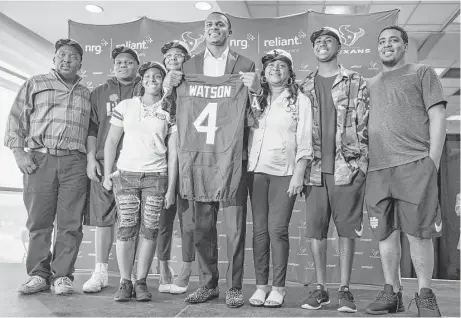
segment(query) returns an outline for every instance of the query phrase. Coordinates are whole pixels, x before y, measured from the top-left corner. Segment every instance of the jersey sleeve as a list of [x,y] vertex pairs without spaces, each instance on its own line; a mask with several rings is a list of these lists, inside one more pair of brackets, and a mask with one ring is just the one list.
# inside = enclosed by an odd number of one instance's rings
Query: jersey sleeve
[[119,127],[123,127],[124,115],[125,117],[127,107],[126,106],[126,101],[122,101],[117,105],[113,111],[112,116],[110,122],[111,124]]

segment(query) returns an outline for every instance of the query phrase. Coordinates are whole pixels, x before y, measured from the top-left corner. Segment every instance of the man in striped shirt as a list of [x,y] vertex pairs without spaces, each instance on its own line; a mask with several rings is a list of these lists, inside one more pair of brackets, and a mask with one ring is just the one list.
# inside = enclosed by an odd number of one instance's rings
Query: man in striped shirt
[[[56,294],[69,294],[73,292],[73,271],[82,237],[82,219],[87,197],[86,152],[86,144],[91,106],[89,90],[80,83],[81,79],[77,74],[82,64],[83,49],[76,41],[69,39],[60,39],[55,44],[54,68],[49,73],[30,77],[20,88],[9,115],[4,144],[13,151],[18,167],[24,175],[24,201],[28,214],[26,225],[30,233],[26,264],[29,279],[19,287],[18,291],[26,295],[53,288]],[[56,220],[55,242],[52,253],[50,252],[53,224]]]

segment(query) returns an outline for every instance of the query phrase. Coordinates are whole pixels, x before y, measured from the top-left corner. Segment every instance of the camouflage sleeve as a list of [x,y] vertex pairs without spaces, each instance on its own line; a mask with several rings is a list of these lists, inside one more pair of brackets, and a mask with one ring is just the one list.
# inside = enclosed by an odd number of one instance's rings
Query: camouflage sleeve
[[365,79],[362,77],[360,77],[356,102],[357,120],[357,133],[361,156],[357,162],[361,170],[366,174],[368,167],[368,130],[369,108],[369,91]]

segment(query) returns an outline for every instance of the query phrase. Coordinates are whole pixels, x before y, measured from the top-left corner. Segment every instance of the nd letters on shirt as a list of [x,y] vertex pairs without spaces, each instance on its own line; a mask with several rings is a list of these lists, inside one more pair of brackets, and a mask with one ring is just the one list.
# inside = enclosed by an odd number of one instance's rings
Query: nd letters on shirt
[[183,198],[202,202],[227,201],[235,197],[242,172],[242,161],[244,122],[248,97],[248,91],[240,79],[239,74],[216,77],[209,77],[202,75],[186,75],[184,82],[176,89],[177,97],[176,101],[177,109],[177,123],[179,143],[179,165],[180,193]]

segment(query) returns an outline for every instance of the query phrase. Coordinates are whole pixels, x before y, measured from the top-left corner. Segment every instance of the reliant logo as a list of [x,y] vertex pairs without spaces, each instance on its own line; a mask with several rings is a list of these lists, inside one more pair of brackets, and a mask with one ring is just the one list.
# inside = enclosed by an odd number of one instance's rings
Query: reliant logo
[[[277,36],[275,38],[271,39],[267,39],[263,41],[263,46],[266,47],[277,47],[298,46],[304,43],[300,40],[304,38],[308,35],[304,32],[305,31],[299,30],[296,36],[292,37],[293,38],[288,38]],[[299,52],[299,48],[284,48],[284,50],[291,53],[292,52]]]
[[125,43],[117,44],[114,46],[117,47],[123,46],[128,47],[137,51],[139,57],[146,56],[145,52],[140,51],[145,50],[149,48],[148,44],[152,43],[153,42],[152,38],[148,35],[147,34],[146,38],[141,41],[137,42],[134,42],[128,39]]

